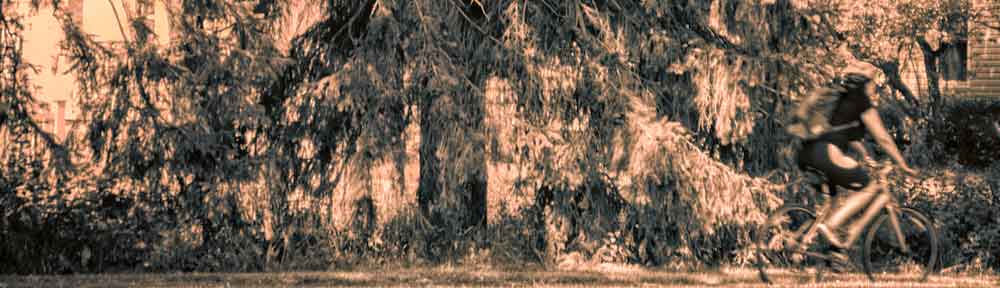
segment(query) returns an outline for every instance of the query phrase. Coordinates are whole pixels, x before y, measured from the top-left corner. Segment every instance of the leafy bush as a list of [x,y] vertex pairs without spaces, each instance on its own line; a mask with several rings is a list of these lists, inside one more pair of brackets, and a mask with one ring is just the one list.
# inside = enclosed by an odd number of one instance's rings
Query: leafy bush
[[[146,222],[144,217],[136,217],[130,201],[107,193],[90,193],[84,197],[63,203],[62,207],[36,204],[23,206],[4,220],[6,228],[0,249],[0,259],[17,261],[5,264],[0,272],[9,273],[57,273],[129,270],[140,265],[152,246],[141,244],[148,243],[150,223]],[[23,199],[19,199],[24,203],[30,203]]]
[[954,270],[981,271],[1000,267],[1000,242],[995,241],[1000,235],[1000,164],[995,164],[984,169],[969,170],[958,167],[950,167],[925,180],[898,183],[899,187],[905,191],[904,195],[912,196],[912,201],[908,204],[926,212],[935,222],[942,237],[943,250],[942,257],[944,268]]
[[1000,119],[1000,102],[991,102],[980,100],[958,100],[942,109],[943,120],[931,124],[931,130],[927,140],[940,149],[940,153],[944,153],[946,158],[937,159],[950,159],[957,156],[957,161],[961,164],[974,167],[986,167],[1000,159],[1000,138],[994,133],[991,122]]

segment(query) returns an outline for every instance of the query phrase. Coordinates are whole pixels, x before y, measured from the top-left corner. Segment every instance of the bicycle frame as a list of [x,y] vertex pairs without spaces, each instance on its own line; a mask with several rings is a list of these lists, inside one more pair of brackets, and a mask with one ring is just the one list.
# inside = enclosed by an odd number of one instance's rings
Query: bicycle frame
[[911,253],[905,239],[899,221],[898,212],[898,204],[893,200],[886,208],[887,214],[889,215],[890,227],[892,227],[895,236],[900,246],[900,250],[904,253]]
[[893,228],[899,232],[895,234],[898,236],[903,234],[899,228],[897,214],[898,205],[887,188],[883,186],[881,190],[874,195],[873,199],[860,218],[853,224],[849,227],[846,240],[842,243],[835,244],[844,247],[851,247],[863,232],[865,227],[871,223],[882,211],[890,215],[890,221],[894,223]]
[[[860,237],[866,227],[879,215],[884,211],[889,216],[890,226],[893,230],[893,233],[901,249],[904,253],[909,253],[909,248],[903,235],[902,229],[899,222],[898,215],[899,205],[887,187],[883,185],[873,198],[874,199],[864,211],[864,214],[850,226],[847,237],[843,243],[834,243],[835,245],[843,247],[852,247]],[[807,249],[819,232],[816,223],[825,219],[829,214],[831,206],[831,199],[824,202],[816,211],[816,221],[807,224],[800,228],[806,228],[806,231],[795,231],[795,235],[803,235],[796,249]],[[826,187],[829,189],[836,189],[833,187]],[[834,239],[827,239],[833,243]],[[819,203],[814,199],[814,203]]]

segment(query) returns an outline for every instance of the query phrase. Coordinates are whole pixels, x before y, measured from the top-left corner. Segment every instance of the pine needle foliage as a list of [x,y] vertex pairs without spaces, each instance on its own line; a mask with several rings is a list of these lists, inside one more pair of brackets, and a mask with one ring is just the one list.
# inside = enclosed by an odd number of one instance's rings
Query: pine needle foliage
[[[797,195],[784,185],[796,176],[783,124],[786,108],[802,94],[829,80],[846,59],[839,49],[843,37],[828,22],[842,13],[839,1],[763,0],[759,1],[465,0],[263,1],[167,1],[174,39],[160,46],[141,17],[123,22],[124,42],[98,42],[58,8],[65,37],[61,47],[71,60],[88,129],[67,144],[76,163],[58,187],[79,192],[78,201],[52,209],[64,235],[86,235],[64,251],[44,250],[67,271],[108,271],[119,269],[206,271],[252,271],[276,269],[323,269],[368,264],[499,261],[538,262],[554,265],[606,262],[677,266],[744,264],[751,260],[751,234],[772,208]],[[304,6],[324,11],[302,31],[285,36],[292,13]],[[3,78],[4,98],[29,99],[9,91],[25,79]],[[55,168],[25,168],[28,164],[7,165],[50,174]],[[38,264],[19,272],[50,271]],[[8,109],[7,118],[30,119]]]

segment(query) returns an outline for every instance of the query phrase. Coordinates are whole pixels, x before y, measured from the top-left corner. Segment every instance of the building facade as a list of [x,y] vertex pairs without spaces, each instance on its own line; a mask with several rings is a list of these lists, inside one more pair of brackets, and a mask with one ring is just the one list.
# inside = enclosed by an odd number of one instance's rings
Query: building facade
[[[32,11],[30,1],[15,1],[17,11],[27,16],[24,20],[24,59],[36,67],[37,71],[31,75],[32,85],[36,88],[33,94],[38,101],[34,116],[37,122],[46,130],[61,140],[73,129],[81,129],[82,121],[78,105],[77,84],[73,75],[68,71],[69,62],[58,46],[64,35],[60,23],[53,14],[53,7],[45,3],[36,11]],[[127,21],[137,16],[145,16],[156,36],[155,40],[161,44],[168,43],[170,38],[170,27],[165,1],[146,1],[124,0],[109,1],[85,0],[64,0],[62,5],[70,15],[85,32],[93,35],[98,42],[123,42],[123,29],[129,27]]]
[[[940,87],[944,97],[982,99],[1000,101],[1000,28],[1000,16],[995,13],[1000,10],[1000,1],[992,0],[972,0],[974,10],[987,12],[984,16],[976,21],[966,24],[968,37],[943,45],[933,42],[942,57],[937,65],[940,73]],[[927,93],[927,79],[922,53],[918,47],[905,52],[902,58],[902,70],[904,81],[913,92],[922,96]]]

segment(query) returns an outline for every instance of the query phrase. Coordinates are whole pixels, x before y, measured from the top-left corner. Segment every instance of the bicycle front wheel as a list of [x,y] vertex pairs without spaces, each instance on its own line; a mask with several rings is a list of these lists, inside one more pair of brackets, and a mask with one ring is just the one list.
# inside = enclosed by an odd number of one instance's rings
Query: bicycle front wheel
[[813,281],[810,271],[805,271],[810,267],[815,267],[816,260],[803,253],[803,249],[797,247],[806,231],[811,228],[815,221],[815,216],[811,210],[800,206],[784,206],[772,212],[767,221],[756,234],[756,239],[755,243],[757,252],[757,266],[761,280],[766,283],[776,284],[787,283],[807,283]]
[[[902,208],[897,210],[898,220],[898,233],[889,214],[881,215],[870,227],[865,242],[863,253],[864,269],[870,280],[877,281],[910,279],[916,278],[920,281],[925,280],[931,272],[936,271],[939,249],[939,241],[936,229],[928,218],[918,211],[910,208]],[[908,251],[903,251],[903,242]],[[901,233],[902,237],[896,236]]]

